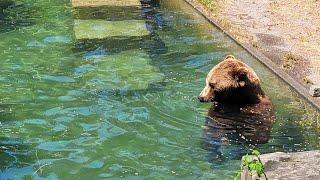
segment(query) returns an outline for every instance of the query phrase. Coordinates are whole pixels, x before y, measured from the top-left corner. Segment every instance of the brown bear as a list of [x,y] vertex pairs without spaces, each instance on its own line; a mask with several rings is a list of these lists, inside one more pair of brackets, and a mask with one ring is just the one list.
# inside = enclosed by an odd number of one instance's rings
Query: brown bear
[[[274,117],[272,109],[272,104],[261,88],[260,81],[253,69],[233,56],[227,55],[223,61],[211,69],[206,78],[206,83],[205,87],[200,94],[198,98],[201,102],[215,102],[208,112],[204,129],[205,147],[218,154],[226,154],[219,151],[220,146],[233,144],[242,145],[246,144],[255,145],[268,142]],[[240,157],[242,156],[240,148],[237,151]]]
[[222,103],[239,104],[256,104],[262,101],[269,101],[262,90],[260,85],[260,81],[258,77],[254,71],[250,67],[244,63],[236,59],[234,56],[228,55],[223,61],[211,69],[206,78],[206,83],[205,87],[200,94],[198,98],[201,102],[207,102],[214,101]]

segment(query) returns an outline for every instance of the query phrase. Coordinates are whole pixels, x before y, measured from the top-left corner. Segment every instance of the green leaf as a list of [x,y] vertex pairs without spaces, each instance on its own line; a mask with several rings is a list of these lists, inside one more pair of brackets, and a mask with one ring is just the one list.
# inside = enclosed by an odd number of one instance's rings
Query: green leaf
[[249,155],[245,155],[243,159],[245,163],[246,164],[247,164],[251,161]]
[[[258,179],[264,174],[264,166],[259,157],[260,153],[259,151],[255,150],[252,151],[252,156],[247,155],[243,156],[242,161],[242,169],[246,167],[251,174],[255,173],[257,174],[259,178]],[[256,157],[253,157],[254,156]]]
[[253,150],[252,153],[252,155],[257,156],[261,155],[259,154],[261,153],[257,150]]
[[263,165],[259,162],[257,163],[256,163],[255,167],[255,171],[256,171],[259,177],[263,174],[264,170],[263,169]]
[[256,169],[256,164],[254,163],[250,163],[248,166],[249,171],[252,171]]
[[242,171],[238,171],[235,177],[233,177],[233,180],[240,180],[241,172]]

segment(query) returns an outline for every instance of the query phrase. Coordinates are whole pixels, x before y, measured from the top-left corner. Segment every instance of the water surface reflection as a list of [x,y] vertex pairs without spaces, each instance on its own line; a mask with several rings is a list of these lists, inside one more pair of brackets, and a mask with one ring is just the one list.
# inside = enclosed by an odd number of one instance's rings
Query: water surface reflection
[[[231,157],[219,166],[212,167],[214,162],[207,159],[209,151],[203,148],[203,126],[206,120],[205,115],[210,106],[198,103],[196,97],[203,86],[205,74],[227,54],[233,54],[255,69],[263,83],[263,87],[275,106],[275,121],[271,130],[268,143],[256,146],[263,152],[308,150],[319,148],[318,134],[309,125],[307,131],[298,123],[315,114],[314,110],[297,96],[290,88],[218,30],[210,25],[204,18],[182,1],[178,0],[162,0],[155,6],[151,5],[151,14],[144,13],[145,9],[140,8],[120,14],[119,9],[108,9],[116,13],[108,13],[106,7],[86,8],[75,8],[65,0],[49,1],[24,0],[24,4],[36,10],[36,15],[30,14],[35,23],[12,31],[0,31],[1,59],[0,96],[1,100],[0,149],[0,176],[9,179],[37,178],[58,179],[72,179],[76,177],[96,179],[120,177],[128,179],[137,178],[161,179],[184,178],[210,178],[223,179],[230,178],[239,166],[239,159]],[[116,28],[127,36],[111,36],[103,27],[109,27],[111,21],[130,21],[135,20],[131,24],[137,31],[131,33],[129,28],[118,22]],[[76,32],[76,21],[93,19],[92,26],[79,26],[80,31]],[[103,38],[80,39],[76,37],[93,37],[97,35],[94,30],[101,30]],[[237,143],[230,142],[227,151],[231,152],[232,148],[238,149]],[[94,22],[99,22],[101,26],[95,27]],[[227,146],[220,145],[219,151]],[[238,158],[244,153],[236,153]],[[136,36],[139,32],[144,36]]]

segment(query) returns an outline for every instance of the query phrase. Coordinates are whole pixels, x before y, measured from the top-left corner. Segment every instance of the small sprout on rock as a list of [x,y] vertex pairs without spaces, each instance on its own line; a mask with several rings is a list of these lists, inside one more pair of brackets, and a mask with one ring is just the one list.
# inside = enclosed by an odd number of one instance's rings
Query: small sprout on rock
[[[251,155],[246,154],[248,155],[243,156],[242,161],[241,169],[234,178],[234,180],[236,180],[240,179],[241,175],[241,172],[248,170],[250,174],[253,179],[260,179],[261,176],[264,175],[265,179],[268,180],[268,179],[264,171],[264,166],[262,162],[259,157],[260,156],[260,152],[257,150],[253,150],[251,154]],[[257,176],[259,177],[256,177]]]

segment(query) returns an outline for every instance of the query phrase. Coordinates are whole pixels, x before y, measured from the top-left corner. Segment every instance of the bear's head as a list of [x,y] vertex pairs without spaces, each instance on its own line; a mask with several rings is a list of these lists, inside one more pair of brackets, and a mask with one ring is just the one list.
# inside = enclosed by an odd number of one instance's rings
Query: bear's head
[[225,103],[246,104],[250,104],[259,103],[260,99],[264,94],[261,88],[259,79],[255,72],[247,65],[239,60],[237,60],[234,56],[228,55],[224,60],[212,68],[208,74],[206,78],[206,84],[204,88],[200,94],[198,98],[201,102],[212,102]]

